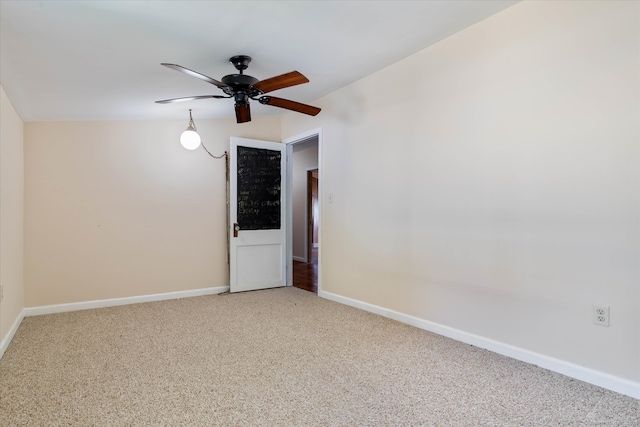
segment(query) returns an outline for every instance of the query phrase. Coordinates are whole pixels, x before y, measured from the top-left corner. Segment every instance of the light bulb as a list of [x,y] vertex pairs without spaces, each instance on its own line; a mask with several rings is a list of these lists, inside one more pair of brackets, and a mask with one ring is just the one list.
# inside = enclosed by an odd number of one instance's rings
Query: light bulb
[[181,134],[180,139],[181,145],[185,148],[189,150],[194,150],[198,148],[201,143],[201,139],[199,135],[196,131],[195,123],[194,123],[190,108],[189,112],[190,120],[187,129]]
[[194,130],[188,128],[188,129],[183,132],[180,137],[180,141],[182,146],[186,149],[190,150],[194,150],[198,148],[201,143],[201,139],[198,133]]

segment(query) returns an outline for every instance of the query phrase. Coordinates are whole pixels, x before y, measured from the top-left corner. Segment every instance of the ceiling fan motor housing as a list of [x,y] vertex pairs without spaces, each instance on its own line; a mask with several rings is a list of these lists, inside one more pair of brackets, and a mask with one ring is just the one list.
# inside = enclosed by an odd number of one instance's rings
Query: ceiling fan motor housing
[[228,96],[234,96],[239,93],[244,94],[249,97],[254,97],[260,95],[262,92],[258,89],[251,86],[259,81],[259,80],[251,76],[242,74],[233,74],[222,77],[221,82],[228,86],[221,88]]

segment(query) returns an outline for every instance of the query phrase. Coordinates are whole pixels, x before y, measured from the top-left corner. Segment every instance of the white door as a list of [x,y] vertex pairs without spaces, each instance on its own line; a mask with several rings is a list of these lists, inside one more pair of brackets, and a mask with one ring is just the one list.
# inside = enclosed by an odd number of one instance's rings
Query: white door
[[230,292],[237,292],[286,286],[286,223],[285,219],[286,171],[286,144],[232,137],[230,145]]

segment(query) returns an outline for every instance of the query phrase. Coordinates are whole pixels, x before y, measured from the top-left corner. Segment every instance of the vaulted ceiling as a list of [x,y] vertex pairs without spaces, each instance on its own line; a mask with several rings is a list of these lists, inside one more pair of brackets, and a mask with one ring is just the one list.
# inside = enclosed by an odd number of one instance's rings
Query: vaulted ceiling
[[[232,55],[244,54],[254,58],[245,73],[261,79],[297,70],[309,78],[311,82],[277,91],[272,95],[308,103],[431,45],[515,3],[511,0],[374,1],[28,1],[0,0],[0,82],[23,121],[123,120],[136,119],[184,119],[187,109],[192,108],[199,118],[234,117],[233,99],[208,99],[175,104],[154,104],[156,100],[196,95],[222,95],[221,90],[203,81],[161,66],[161,62],[175,63],[217,79],[237,72],[228,61]],[[281,114],[287,110],[251,103],[253,117]],[[400,80],[416,76],[396,76]]]

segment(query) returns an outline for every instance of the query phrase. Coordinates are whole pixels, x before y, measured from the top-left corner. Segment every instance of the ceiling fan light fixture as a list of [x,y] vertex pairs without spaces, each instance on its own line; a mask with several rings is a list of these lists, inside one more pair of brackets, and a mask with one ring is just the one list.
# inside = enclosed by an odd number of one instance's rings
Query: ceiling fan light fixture
[[180,137],[180,142],[182,146],[186,149],[191,150],[195,150],[200,146],[201,142],[201,138],[197,132],[192,116],[191,109],[189,110],[190,120],[188,126],[185,131],[183,131]]

